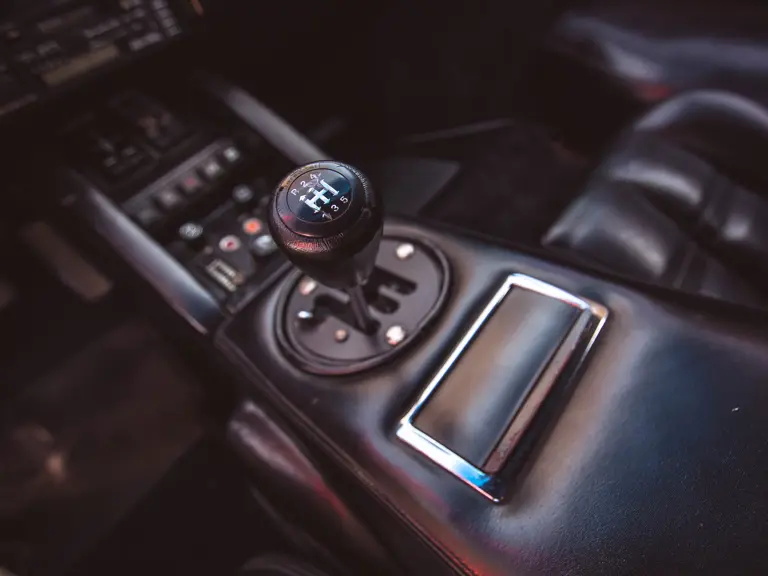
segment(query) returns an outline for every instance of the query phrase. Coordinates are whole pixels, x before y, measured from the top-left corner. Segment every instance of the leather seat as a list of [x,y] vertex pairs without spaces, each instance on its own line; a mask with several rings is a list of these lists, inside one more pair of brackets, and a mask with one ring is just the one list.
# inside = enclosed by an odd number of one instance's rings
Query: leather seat
[[557,20],[546,41],[549,48],[566,56],[567,60],[604,74],[611,83],[627,89],[638,101],[656,102],[682,92],[697,89],[725,89],[768,103],[768,3],[752,0],[601,0],[567,11]]
[[768,302],[768,109],[742,97],[720,91],[698,91],[678,96],[652,109],[620,138],[614,150],[593,175],[584,194],[568,208],[544,239],[546,245],[568,250],[571,256],[633,278],[746,305],[764,307]]

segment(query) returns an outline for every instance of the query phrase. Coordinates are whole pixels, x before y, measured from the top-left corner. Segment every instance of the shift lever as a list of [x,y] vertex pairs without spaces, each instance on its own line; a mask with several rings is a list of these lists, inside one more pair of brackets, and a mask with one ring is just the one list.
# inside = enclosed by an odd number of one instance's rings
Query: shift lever
[[381,199],[365,176],[352,166],[334,161],[324,161],[303,166],[290,173],[278,186],[270,205],[268,223],[274,240],[293,264],[310,277],[327,286],[344,290],[349,295],[351,308],[359,329],[369,334],[375,331],[378,324],[372,317],[362,289],[372,272],[380,243],[383,224]]

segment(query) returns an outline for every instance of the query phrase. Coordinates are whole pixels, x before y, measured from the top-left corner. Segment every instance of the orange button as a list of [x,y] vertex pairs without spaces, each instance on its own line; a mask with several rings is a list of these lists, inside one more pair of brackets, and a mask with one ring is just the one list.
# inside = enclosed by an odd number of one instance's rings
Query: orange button
[[262,233],[264,228],[264,224],[260,219],[256,218],[251,218],[244,221],[242,225],[243,232],[249,235],[258,235]]

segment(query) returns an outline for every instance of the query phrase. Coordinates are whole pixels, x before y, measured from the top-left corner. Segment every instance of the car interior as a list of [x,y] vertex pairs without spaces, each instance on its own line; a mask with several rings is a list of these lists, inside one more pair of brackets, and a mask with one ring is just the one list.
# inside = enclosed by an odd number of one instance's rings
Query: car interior
[[272,576],[768,574],[768,369],[768,90],[768,4],[751,0],[455,0],[3,0],[0,4],[0,239],[0,576],[99,575]]

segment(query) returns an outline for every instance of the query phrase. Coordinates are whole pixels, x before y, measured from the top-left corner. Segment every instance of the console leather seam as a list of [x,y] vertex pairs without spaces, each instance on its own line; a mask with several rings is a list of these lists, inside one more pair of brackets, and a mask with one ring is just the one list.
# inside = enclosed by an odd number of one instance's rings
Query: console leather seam
[[[452,569],[459,568],[463,574],[474,576],[480,576],[480,574],[443,546],[418,523],[392,503],[389,497],[376,488],[374,484],[360,467],[340,450],[332,440],[328,438],[304,416],[302,412],[280,394],[266,377],[248,360],[243,351],[236,346],[231,345],[229,339],[225,336],[217,336],[220,343],[219,349],[230,359],[235,362],[247,373],[257,378],[261,385],[261,389],[267,393],[284,415],[306,432],[312,434],[332,457],[353,475],[365,488],[370,493],[408,527],[415,534],[441,556],[451,562]],[[220,333],[224,333],[225,326]]]

